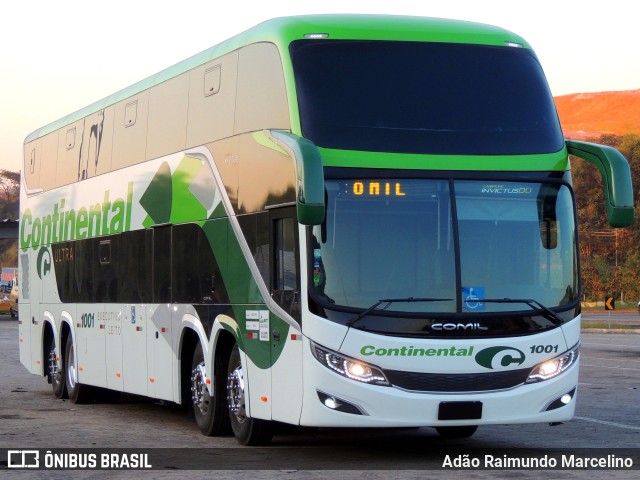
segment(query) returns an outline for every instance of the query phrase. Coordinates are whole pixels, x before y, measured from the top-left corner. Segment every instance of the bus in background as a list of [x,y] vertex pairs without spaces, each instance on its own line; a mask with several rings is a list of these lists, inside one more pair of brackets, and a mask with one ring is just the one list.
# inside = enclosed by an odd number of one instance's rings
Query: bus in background
[[31,373],[47,377],[56,396],[79,404],[101,395],[106,388],[188,405],[204,435],[234,434],[242,445],[268,443],[274,422],[321,427],[435,427],[442,436],[470,437],[479,425],[566,421],[573,417],[576,401],[580,339],[580,284],[575,200],[571,184],[569,153],[595,164],[602,175],[610,225],[623,228],[633,222],[633,197],[628,163],[614,148],[563,139],[555,107],[538,59],[524,39],[500,28],[458,21],[394,16],[327,15],[273,19],[32,133],[25,139],[20,211],[19,254],[21,309],[19,336],[21,361]]

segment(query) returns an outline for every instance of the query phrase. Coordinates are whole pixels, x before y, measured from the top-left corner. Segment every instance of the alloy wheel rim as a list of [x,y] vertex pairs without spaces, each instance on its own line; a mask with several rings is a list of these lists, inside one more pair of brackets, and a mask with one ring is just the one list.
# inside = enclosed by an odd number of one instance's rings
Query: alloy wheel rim
[[242,366],[239,364],[233,371],[229,373],[227,381],[227,395],[229,410],[236,418],[240,424],[245,421],[246,416],[246,412],[244,398],[244,382]]
[[210,395],[206,385],[206,378],[207,378],[204,360],[203,360],[192,370],[191,381],[191,392],[193,405],[198,408],[203,415],[208,414],[210,399]]

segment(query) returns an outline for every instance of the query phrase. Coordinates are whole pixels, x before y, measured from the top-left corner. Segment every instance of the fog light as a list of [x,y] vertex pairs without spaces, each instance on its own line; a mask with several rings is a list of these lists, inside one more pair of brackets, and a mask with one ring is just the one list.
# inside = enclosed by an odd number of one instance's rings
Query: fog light
[[546,411],[549,411],[566,406],[566,405],[570,404],[574,397],[576,389],[575,388],[570,391],[566,393],[552,402],[550,404],[546,409]]
[[317,390],[318,397],[325,407],[338,412],[360,415],[367,415],[365,411],[359,407],[354,404],[347,401],[341,398]]
[[324,401],[325,406],[326,406],[331,409],[337,409],[339,406],[340,405],[338,401],[333,397],[327,397]]

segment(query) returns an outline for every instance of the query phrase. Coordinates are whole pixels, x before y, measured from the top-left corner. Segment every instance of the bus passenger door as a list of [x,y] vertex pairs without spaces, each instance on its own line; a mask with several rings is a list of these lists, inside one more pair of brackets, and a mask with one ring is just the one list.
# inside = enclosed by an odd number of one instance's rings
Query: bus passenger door
[[[299,422],[302,404],[302,343],[300,330],[279,319],[274,313],[270,313],[272,378],[272,419],[295,424]],[[288,207],[270,210],[272,255],[271,280],[271,294],[276,303],[299,324],[301,320],[300,295],[300,267],[298,241],[298,225],[295,208]]]
[[147,320],[144,312],[144,308],[138,308],[134,305],[125,305],[123,315],[122,326],[123,340],[122,344],[123,372],[123,377],[124,391],[131,393],[148,396],[147,361]]

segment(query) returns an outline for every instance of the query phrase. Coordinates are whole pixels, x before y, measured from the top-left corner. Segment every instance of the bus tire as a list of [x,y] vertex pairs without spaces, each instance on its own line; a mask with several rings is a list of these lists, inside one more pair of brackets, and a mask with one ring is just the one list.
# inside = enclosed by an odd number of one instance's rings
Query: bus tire
[[479,426],[448,426],[444,427],[435,427],[439,435],[444,438],[453,439],[470,438],[476,431]]
[[52,386],[52,390],[55,397],[61,399],[68,399],[68,393],[66,385],[65,369],[64,366],[65,365],[64,358],[60,358],[58,362],[58,354],[56,350],[54,337],[51,334],[47,352],[47,371],[48,381]]
[[227,414],[226,389],[225,381],[227,356],[216,355],[214,363],[213,372],[213,396],[210,395],[206,382],[209,377],[206,370],[202,346],[198,341],[193,355],[190,382],[191,406],[198,427],[203,434],[209,436],[222,436],[231,434],[231,428],[229,418]]
[[227,396],[229,408],[229,416],[233,432],[238,442],[242,445],[248,446],[265,445],[269,443],[273,435],[273,426],[272,422],[266,420],[251,418],[246,415],[245,400],[245,390],[244,375],[238,345],[234,344],[229,357],[227,383]]
[[68,397],[72,403],[77,404],[86,403],[92,399],[92,388],[87,385],[83,385],[78,382],[78,368],[76,361],[73,340],[71,333],[68,334],[66,344],[64,360],[64,375],[66,387],[68,393]]

